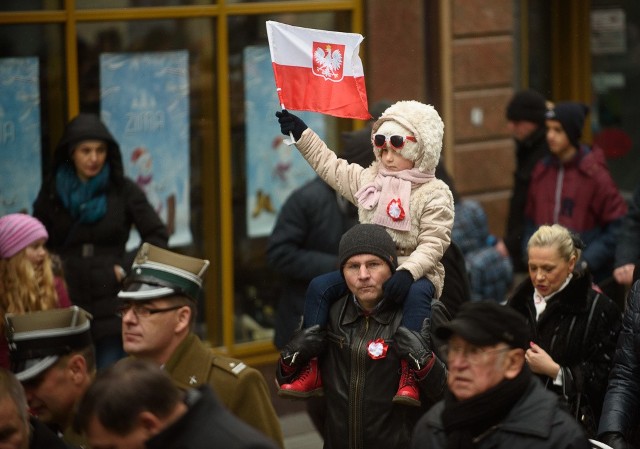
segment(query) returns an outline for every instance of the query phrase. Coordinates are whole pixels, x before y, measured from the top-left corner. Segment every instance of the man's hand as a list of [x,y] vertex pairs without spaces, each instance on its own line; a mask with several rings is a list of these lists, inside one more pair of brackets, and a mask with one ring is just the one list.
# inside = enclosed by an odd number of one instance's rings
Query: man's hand
[[408,270],[397,270],[383,285],[384,296],[397,303],[403,303],[410,288],[414,281],[413,277]]
[[284,363],[289,366],[294,366],[298,367],[306,365],[312,358],[317,356],[324,351],[326,344],[326,330],[321,329],[319,325],[315,325],[301,330],[294,335],[290,341],[286,344],[281,353],[281,358]]
[[287,136],[291,133],[296,141],[299,140],[302,134],[308,127],[300,118],[290,113],[286,110],[281,110],[283,111],[279,111],[274,114],[278,117],[278,121],[280,125],[282,134]]
[[403,326],[398,328],[394,336],[394,340],[397,353],[402,359],[406,360],[413,369],[417,371],[421,370],[429,363],[433,356],[431,345],[430,328],[430,321],[427,317],[424,322],[421,332],[412,331]]

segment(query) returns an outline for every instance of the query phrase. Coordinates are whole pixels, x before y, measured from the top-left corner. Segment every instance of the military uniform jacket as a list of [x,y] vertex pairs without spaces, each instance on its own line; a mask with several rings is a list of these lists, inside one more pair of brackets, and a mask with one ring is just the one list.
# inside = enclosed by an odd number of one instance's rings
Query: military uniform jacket
[[185,339],[176,349],[164,367],[165,371],[170,375],[175,385],[184,390],[208,384],[231,412],[243,421],[260,431],[274,440],[281,447],[285,446],[278,418],[272,404],[270,394],[265,379],[259,371],[246,365],[239,360],[214,354],[195,334],[189,334]]

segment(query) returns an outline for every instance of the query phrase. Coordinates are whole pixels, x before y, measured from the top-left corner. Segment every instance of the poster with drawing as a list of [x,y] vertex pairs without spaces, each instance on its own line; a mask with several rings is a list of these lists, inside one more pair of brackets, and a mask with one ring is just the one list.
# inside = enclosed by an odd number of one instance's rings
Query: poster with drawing
[[0,162],[0,216],[17,212],[32,213],[32,204],[36,197],[41,185],[41,134],[39,80],[39,63],[37,57],[22,57],[20,58],[0,58]]
[[[120,144],[126,175],[135,181],[147,195],[148,200],[165,223],[170,233],[169,246],[182,246],[190,244],[192,240],[190,228],[190,193],[189,189],[190,169],[189,100],[188,52],[184,51],[146,53],[105,53],[100,56],[101,102],[101,116]],[[136,232],[126,245],[129,250],[140,243]]]
[[[269,50],[268,46],[249,46],[244,49],[244,70],[246,149],[246,171],[247,187],[246,208],[247,236],[254,238],[268,236],[272,230],[278,213],[282,205],[292,191],[313,178],[316,174],[293,145],[289,146],[284,143],[285,137],[280,132],[275,112],[280,109],[280,104],[277,96]],[[297,115],[320,136],[324,137],[325,129],[324,115],[315,113],[294,111]]]

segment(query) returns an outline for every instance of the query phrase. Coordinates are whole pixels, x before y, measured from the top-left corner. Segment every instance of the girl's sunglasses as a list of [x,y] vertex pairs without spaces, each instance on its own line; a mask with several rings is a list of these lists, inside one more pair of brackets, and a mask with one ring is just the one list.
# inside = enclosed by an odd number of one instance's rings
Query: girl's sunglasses
[[388,136],[381,134],[375,134],[372,139],[373,143],[376,148],[383,148],[387,140],[395,150],[401,150],[405,144],[405,140],[416,142],[416,138],[412,136],[406,136],[394,135]]

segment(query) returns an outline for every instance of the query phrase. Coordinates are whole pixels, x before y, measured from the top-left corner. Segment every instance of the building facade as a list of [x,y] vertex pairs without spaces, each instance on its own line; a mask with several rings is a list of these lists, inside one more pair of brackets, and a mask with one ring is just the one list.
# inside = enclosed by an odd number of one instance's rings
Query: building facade
[[[7,0],[0,3],[0,63],[13,67],[25,63],[37,70],[37,110],[29,112],[39,123],[39,170],[35,170],[35,185],[46,174],[54,148],[66,121],[81,111],[105,114],[106,68],[112,56],[134,70],[143,60],[161,64],[165,55],[176,57],[184,76],[177,98],[189,105],[183,137],[186,163],[162,169],[165,176],[174,175],[184,184],[167,188],[179,193],[175,201],[185,207],[174,219],[183,224],[187,238],[174,245],[175,250],[211,259],[199,329],[215,347],[258,364],[276,357],[271,341],[273,313],[282,286],[265,261],[266,236],[284,196],[309,173],[296,174],[295,154],[276,139],[278,127],[273,114],[280,104],[267,100],[270,70],[265,22],[271,20],[306,27],[364,34],[361,50],[370,105],[379,100],[414,99],[435,105],[446,123],[443,157],[461,195],[479,199],[487,211],[492,231],[499,236],[504,228],[514,165],[513,144],[507,132],[503,109],[513,92],[520,87],[535,87],[551,100],[580,100],[592,105],[594,112],[586,137],[594,140],[607,128],[632,141],[600,139],[610,151],[610,166],[623,191],[630,191],[639,175],[637,132],[632,125],[637,116],[634,94],[640,58],[635,55],[640,36],[640,8],[635,2],[604,0],[552,2],[528,0],[337,0],[333,1],[147,0]],[[155,80],[133,77],[133,102],[142,114],[119,119],[125,130],[163,127],[172,116],[159,119],[148,111],[155,103],[169,102],[159,94],[143,94]],[[361,126],[362,122],[316,116],[327,142],[337,146],[339,131]],[[124,130],[124,156],[133,176],[146,141],[136,143]],[[0,127],[0,157],[5,167],[10,164],[11,128]],[[0,89],[1,113],[11,108],[7,87]],[[0,185],[0,199],[10,198],[12,189]]]

